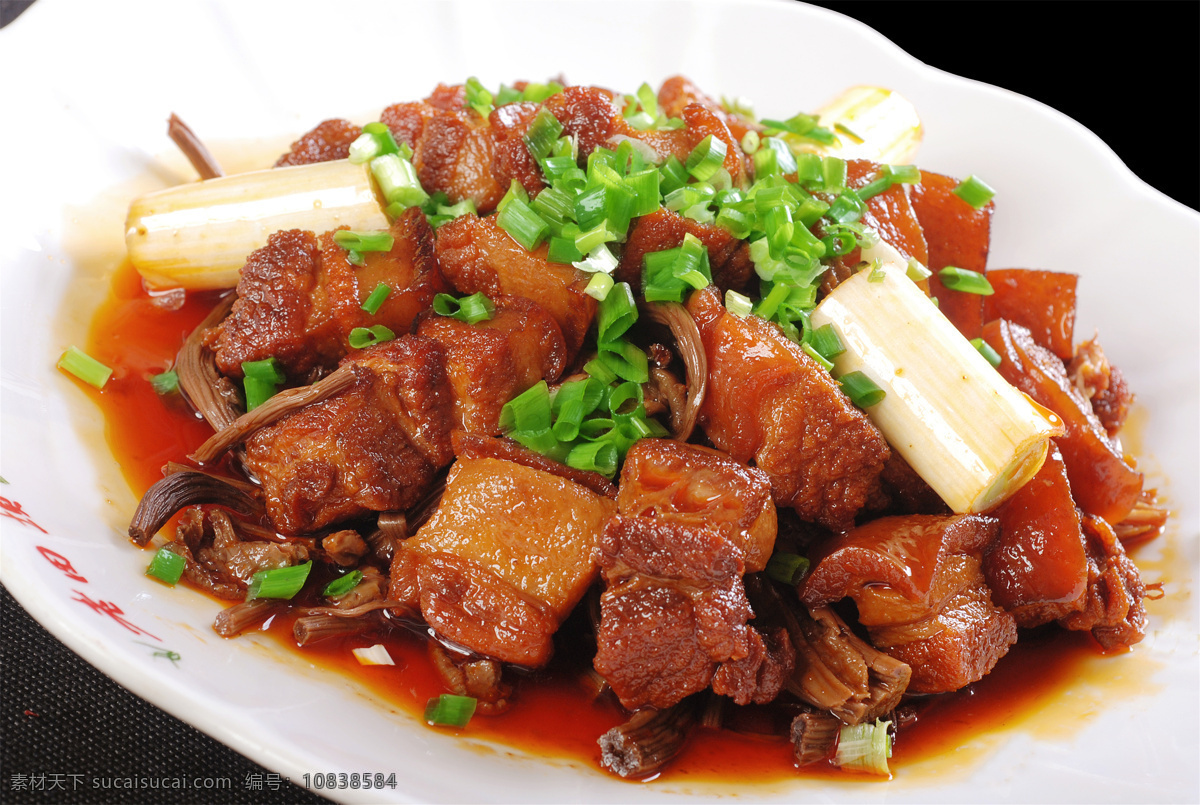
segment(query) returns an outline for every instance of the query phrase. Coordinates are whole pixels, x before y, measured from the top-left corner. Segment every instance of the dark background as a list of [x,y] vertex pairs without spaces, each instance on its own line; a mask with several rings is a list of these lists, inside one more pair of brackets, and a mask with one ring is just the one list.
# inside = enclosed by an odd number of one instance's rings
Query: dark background
[[[1105,140],[1140,178],[1193,209],[1200,209],[1200,2],[1181,0],[1177,2],[894,2],[814,2],[868,24],[926,64],[1030,96],[1075,118]],[[285,785],[273,791],[267,771],[137,698],[80,660],[32,621],[6,591],[0,591],[3,687],[0,696],[0,802],[320,802],[319,797]],[[201,801],[195,792],[107,792],[68,790],[32,792],[12,790],[13,775],[73,773],[101,776],[228,776],[235,782],[232,791]],[[0,27],[15,19],[30,3],[23,0],[0,0]],[[265,783],[262,791],[245,790],[242,782],[255,773]]]

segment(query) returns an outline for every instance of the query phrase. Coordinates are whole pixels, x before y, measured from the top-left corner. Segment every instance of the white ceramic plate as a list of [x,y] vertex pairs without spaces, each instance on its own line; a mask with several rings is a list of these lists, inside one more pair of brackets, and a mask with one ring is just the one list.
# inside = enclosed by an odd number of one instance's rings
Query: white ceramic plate
[[[1086,129],[1038,103],[924,67],[868,28],[820,9],[775,2],[716,3],[622,2],[586,3],[196,2],[41,0],[0,36],[0,109],[37,126],[0,126],[0,283],[3,416],[0,565],[4,585],[53,634],[123,685],[293,781],[315,771],[396,771],[399,790],[336,792],[348,800],[638,801],[735,796],[778,801],[1189,801],[1197,796],[1197,426],[1197,278],[1200,273],[1200,217],[1142,184]],[[1015,728],[960,748],[951,764],[906,766],[891,784],[798,780],[735,790],[680,783],[627,784],[580,763],[484,749],[419,726],[340,677],[330,679],[266,641],[219,639],[208,629],[217,605],[186,590],[169,591],[142,576],[145,560],[122,536],[135,500],[104,449],[100,415],[53,366],[66,345],[83,340],[89,310],[105,293],[105,273],[121,260],[124,209],[140,192],[193,178],[162,135],[165,116],[176,110],[210,141],[226,165],[243,169],[268,162],[292,136],[331,116],[370,120],[386,103],[423,97],[437,83],[478,75],[485,85],[561,72],[574,81],[631,90],[681,71],[712,93],[753,98],[760,113],[776,117],[815,107],[848,84],[877,83],[896,88],[918,106],[929,133],[918,163],[951,175],[979,174],[998,189],[990,265],[1050,268],[1081,273],[1079,335],[1100,327],[1107,350],[1140,395],[1135,429],[1150,484],[1162,490],[1175,515],[1166,542],[1139,555],[1148,581],[1163,581],[1166,599],[1151,603],[1148,638],[1132,654],[1111,658],[1061,701]],[[856,57],[799,83],[780,59],[802,46],[807,64],[827,64],[848,51]],[[325,740],[323,725],[350,717],[358,723],[355,745]],[[754,54],[724,44],[734,30],[757,32]],[[600,44],[620,39],[630,57],[616,57]],[[590,35],[583,40],[553,35],[563,25]],[[1074,187],[1074,203],[1061,205],[1061,187]],[[179,654],[177,664],[155,655],[162,648]]]

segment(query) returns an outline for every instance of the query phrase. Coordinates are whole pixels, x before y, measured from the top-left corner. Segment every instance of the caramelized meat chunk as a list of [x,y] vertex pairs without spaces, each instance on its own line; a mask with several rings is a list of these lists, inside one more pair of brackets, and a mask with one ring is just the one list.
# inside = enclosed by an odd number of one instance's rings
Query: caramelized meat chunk
[[682,117],[683,111],[687,106],[695,104],[709,110],[728,126],[733,137],[740,141],[748,131],[761,129],[757,124],[738,115],[726,111],[718,101],[705,93],[696,85],[685,77],[676,75],[667,79],[660,88],[657,95],[657,99],[661,112],[668,117]]
[[1094,412],[1110,437],[1115,437],[1124,423],[1134,399],[1133,394],[1119,369],[1109,363],[1097,339],[1093,338],[1080,344],[1073,357],[1069,355],[1070,361],[1067,367],[1068,376],[1082,395],[1090,400]]
[[642,439],[630,449],[623,468],[617,500],[620,513],[606,525],[598,558],[607,586],[602,598],[596,669],[608,681],[624,705],[632,709],[647,704],[665,708],[708,686],[743,703],[774,700],[791,670],[794,653],[788,638],[777,630],[765,636],[746,624],[753,615],[741,579],[748,566],[761,569],[772,551],[777,527],[766,475],[710,449],[659,439]]
[[982,337],[1003,358],[998,370],[1005,379],[1034,400],[1052,411],[1064,421],[1067,433],[1054,439],[1062,454],[1074,499],[1082,510],[1114,524],[1124,519],[1138,501],[1144,478],[1126,462],[1116,444],[1111,440],[1087,399],[1071,381],[1058,357],[1036,343],[1027,329],[1002,319],[987,323]]
[[1000,522],[1000,535],[984,556],[983,569],[995,603],[1014,614],[1019,626],[1034,627],[1063,617],[1083,607],[1088,577],[1088,564],[1079,514],[1075,508],[1061,455],[1057,449],[1051,449],[1037,475],[999,508],[995,514]]
[[432,484],[436,470],[451,460],[452,393],[445,372],[445,357],[440,344],[419,336],[405,336],[362,351],[348,360],[356,367],[353,386],[322,403],[309,405],[254,433],[246,442],[246,465],[262,481],[269,517],[281,534],[301,534],[369,512],[402,510],[418,502]]
[[[332,232],[320,236],[294,229],[271,235],[267,246],[251,254],[241,272],[237,300],[228,318],[208,335],[208,342],[215,350],[218,366],[225,375],[242,376],[241,362],[277,358],[290,379],[301,379],[314,369],[331,369],[349,350],[348,337],[351,329],[382,324],[398,334],[408,332],[416,315],[431,304],[436,293],[448,290],[438,271],[433,248],[433,233],[419,208],[411,208],[390,227],[395,243],[389,252],[364,252],[364,266],[350,264],[346,251],[334,242]],[[374,316],[361,309],[362,302],[382,282],[392,291]]]
[[752,276],[754,268],[750,259],[748,243],[736,238],[725,227],[693,221],[663,207],[651,213],[634,220],[614,276],[617,281],[630,283],[636,293],[640,290],[645,254],[679,247],[684,241],[685,235],[690,234],[699,239],[708,250],[709,262],[714,284],[721,289],[742,290]]
[[938,299],[940,309],[968,339],[978,337],[984,322],[984,298],[979,295],[948,289],[940,281],[937,272],[949,265],[985,274],[990,244],[990,224],[995,205],[991,201],[977,210],[952,192],[959,183],[959,179],[921,170],[921,181],[910,189],[911,203],[923,232],[928,249],[928,268],[935,273],[928,280],[930,295]]
[[885,440],[866,415],[849,401],[831,376],[772,324],[756,317],[742,318],[726,313],[714,288],[694,293],[687,305],[701,333],[708,362],[708,390],[699,418],[711,442],[738,461],[754,460],[770,479],[776,504],[795,508],[800,517],[840,531],[853,525],[855,514],[880,490],[880,473],[891,452]]
[[573,361],[581,346],[596,311],[597,301],[583,292],[588,282],[588,276],[572,266],[551,262],[547,259],[545,245],[531,254],[518,244],[490,218],[463,216],[438,228],[436,241],[438,260],[444,275],[459,293],[468,294],[481,292],[489,296],[504,294],[530,299],[545,309],[559,325],[566,345],[566,362]]
[[490,435],[499,434],[499,418],[502,407],[511,399],[542,380],[554,382],[564,369],[566,349],[560,328],[542,307],[525,298],[500,294],[490,298],[496,308],[491,319],[471,324],[452,318],[433,314],[422,316],[417,326],[418,333],[440,342],[446,350],[447,372],[454,394],[456,425],[463,430]]
[[1107,650],[1129,647],[1143,640],[1146,624],[1144,601],[1146,590],[1137,567],[1127,555],[1112,527],[1100,517],[1085,516],[1082,522],[1087,539],[1087,557],[1088,571],[1086,601],[1082,609],[1060,620],[1060,624],[1071,630],[1090,630],[1094,638]]
[[444,192],[453,204],[470,198],[480,213],[492,211],[508,189],[498,182],[492,171],[495,149],[489,120],[463,105],[463,87],[440,85],[426,101],[396,104],[385,109],[380,116],[397,141],[407,143],[413,150],[412,162],[422,186],[429,193]]
[[595,579],[598,571],[592,555],[604,524],[615,509],[615,503],[575,483],[543,471],[493,458],[459,459],[451,469],[446,489],[434,514],[415,536],[398,545],[392,567],[391,598],[420,610],[427,622],[444,638],[493,659],[531,667],[545,665],[552,653],[552,635]]
[[983,677],[1017,639],[1014,617],[992,604],[980,565],[980,556],[997,536],[997,520],[979,515],[926,516],[883,517],[833,539],[818,552],[815,567],[801,589],[801,598],[811,609],[850,596],[858,606],[859,622],[866,627],[874,645],[913,668],[909,691],[916,693],[940,693],[954,691]]
[[624,706],[632,710],[645,705],[664,708],[708,687],[720,663],[749,656],[753,630],[745,624],[753,616],[740,579],[744,568],[741,551],[714,528],[682,525],[648,517],[628,517],[618,513],[605,527],[598,554],[607,587],[601,598],[601,626],[597,634],[596,670],[606,679]]
[[662,517],[679,524],[717,529],[742,552],[746,573],[763,570],[773,550],[777,527],[776,512],[770,496],[770,484],[764,472],[741,463],[715,450],[664,439],[646,438],[638,441],[629,451],[623,466],[617,500],[621,514],[632,517]]
[[274,167],[281,167],[311,164],[348,158],[350,146],[363,131],[360,127],[346,120],[340,119],[331,119],[323,122],[291,144],[290,150],[278,159]]
[[983,297],[985,320],[1005,319],[1029,329],[1034,340],[1063,360],[1070,360],[1074,353],[1074,326],[1076,314],[1076,290],[1078,275],[1066,273],[1026,269],[994,269],[987,275],[994,292],[991,296]]

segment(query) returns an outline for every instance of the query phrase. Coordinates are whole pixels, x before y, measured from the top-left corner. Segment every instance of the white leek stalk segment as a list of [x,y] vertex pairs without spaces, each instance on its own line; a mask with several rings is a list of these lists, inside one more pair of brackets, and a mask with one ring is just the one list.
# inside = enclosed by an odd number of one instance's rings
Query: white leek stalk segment
[[1006,382],[906,275],[907,262],[900,259],[883,260],[845,280],[811,313],[812,326],[833,325],[846,349],[834,359],[834,375],[860,370],[885,391],[885,398],[865,411],[889,443],[956,513],[985,512],[997,506],[1037,473],[1046,457],[1049,437],[1062,432],[1062,421]]
[[126,242],[130,261],[151,287],[199,289],[231,288],[237,284],[239,272],[249,254],[265,245],[269,236],[280,230],[301,229],[322,233],[344,225],[356,230],[388,229],[389,223],[378,202],[367,164],[356,165],[344,160],[230,175],[166,189],[138,198],[131,204],[126,223]]
[[[817,111],[821,125],[835,130],[840,144],[830,147],[818,147],[818,151],[824,155],[848,159],[868,159],[876,162],[896,165],[912,163],[923,138],[923,128],[918,114],[912,103],[898,93],[885,88],[870,86],[857,86],[847,90]],[[850,133],[837,129],[839,125]]]

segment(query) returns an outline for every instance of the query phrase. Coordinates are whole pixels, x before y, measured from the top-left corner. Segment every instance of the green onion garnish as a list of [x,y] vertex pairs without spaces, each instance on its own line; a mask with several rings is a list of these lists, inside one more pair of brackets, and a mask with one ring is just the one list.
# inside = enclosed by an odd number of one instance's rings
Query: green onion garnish
[[276,393],[278,386],[286,382],[286,377],[281,366],[276,358],[272,357],[256,361],[243,362],[241,366],[244,376],[243,384],[245,393],[247,411],[253,410],[263,403]]
[[362,304],[361,309],[372,315],[376,314],[391,293],[391,287],[381,281]]
[[179,380],[177,372],[172,369],[151,377],[150,382],[155,392],[160,396],[164,396],[178,392],[179,388]]
[[816,351],[829,360],[845,352],[845,347],[832,324],[824,324],[813,331],[809,342]]
[[725,305],[728,312],[741,318],[744,318],[752,313],[753,304],[750,298],[731,289],[726,291],[725,300]]
[[369,328],[361,327],[353,328],[349,334],[348,339],[349,345],[355,349],[361,349],[394,339],[395,335],[393,331],[382,325],[375,325]]
[[461,728],[468,724],[475,711],[477,701],[473,697],[448,694],[443,694],[428,701],[423,718],[430,726],[447,726]]
[[765,569],[768,575],[773,579],[785,585],[794,586],[798,584],[808,570],[810,564],[808,558],[792,553],[779,551],[772,554]]
[[362,133],[351,145],[349,149],[349,161],[355,164],[363,164],[378,156],[391,153],[399,153],[400,149],[387,126],[381,122],[376,121],[365,125]]
[[510,190],[503,201],[496,219],[496,224],[507,233],[526,250],[531,251],[539,245],[549,232],[549,226],[534,210],[528,203],[520,198]]
[[389,214],[402,212],[407,207],[418,206],[427,202],[429,197],[422,187],[413,164],[399,154],[385,154],[373,159],[370,164],[371,173],[388,203]]
[[994,367],[998,367],[1002,361],[1002,357],[986,342],[981,338],[974,338],[969,341],[983,357]]
[[338,230],[333,234],[334,241],[345,250],[359,252],[383,252],[390,251],[394,244],[394,238],[387,230],[375,231]]
[[363,577],[362,571],[358,570],[354,570],[332,581],[326,586],[322,592],[322,597],[335,597],[347,593],[359,584]]
[[972,174],[956,186],[952,192],[957,195],[967,203],[977,210],[986,205],[995,195],[995,190]]
[[489,320],[494,316],[495,306],[487,296],[480,292],[458,299],[448,294],[437,294],[434,298],[432,305],[435,312],[440,315],[450,317],[471,324]]
[[906,276],[914,282],[919,282],[928,278],[932,273],[927,267],[923,265],[915,258],[910,258],[906,268]]
[[889,733],[890,721],[881,721],[877,719],[874,723],[864,723],[853,726],[845,726],[841,728],[834,762],[840,768],[886,776],[891,776],[887,761],[892,755],[891,737]]
[[638,318],[636,303],[630,285],[626,283],[616,283],[599,306],[597,317],[597,339],[600,344],[610,343],[621,337]]
[[493,109],[493,94],[484,87],[476,77],[469,77],[465,83],[464,107],[472,109],[486,119]]
[[604,301],[615,284],[613,278],[608,274],[604,272],[596,272],[592,274],[588,284],[584,290],[586,294],[600,301]]
[[685,165],[687,172],[699,181],[706,181],[713,177],[723,165],[727,150],[725,142],[710,134],[703,139],[689,154]]
[[993,295],[994,290],[990,283],[984,275],[977,272],[952,266],[947,266],[938,272],[939,279],[946,288],[957,291],[985,296]]
[[103,388],[114,371],[74,346],[70,346],[59,359],[57,366],[82,381],[101,389]]
[[540,161],[548,156],[555,143],[562,133],[562,125],[548,108],[542,107],[531,122],[524,137],[524,141],[529,152],[535,160]]
[[859,371],[853,371],[838,378],[840,384],[843,391],[856,406],[865,409],[879,403],[885,396],[885,392],[880,388],[866,375]]
[[261,598],[276,599],[290,599],[296,595],[303,586],[312,568],[312,561],[310,560],[303,564],[287,567],[282,567],[258,572],[253,575],[247,591],[246,602]]
[[161,546],[155,554],[144,574],[158,579],[169,585],[175,585],[181,577],[186,567],[186,561],[185,557],[171,550],[166,546]]

